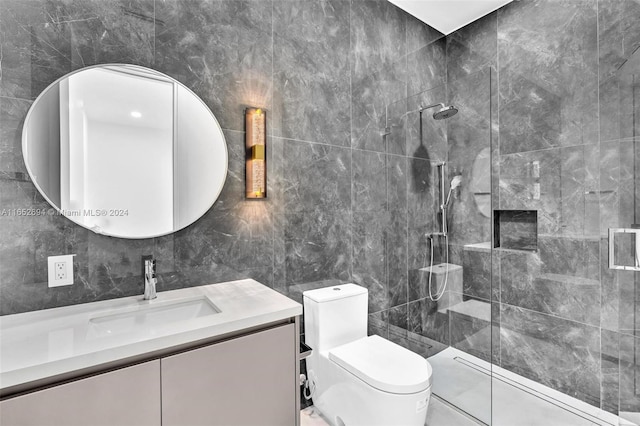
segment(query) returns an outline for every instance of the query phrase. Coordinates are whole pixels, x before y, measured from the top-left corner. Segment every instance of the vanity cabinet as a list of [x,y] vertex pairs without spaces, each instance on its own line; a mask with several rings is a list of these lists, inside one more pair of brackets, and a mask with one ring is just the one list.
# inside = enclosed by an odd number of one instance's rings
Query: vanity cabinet
[[297,352],[298,354],[297,321],[284,324],[211,342],[199,347],[185,347],[179,354],[174,351],[158,355],[153,360],[107,372],[98,372],[94,375],[6,399],[0,402],[0,425],[15,426],[183,426],[209,425],[240,426],[289,426],[299,424]]
[[160,360],[151,361],[59,385],[5,400],[0,403],[0,424],[10,426],[108,426],[119,425],[156,426],[161,424],[160,387]]
[[297,424],[296,398],[297,386],[295,374],[297,347],[294,347],[296,333],[294,324],[288,324],[164,358],[161,360],[162,426],[205,425],[235,426],[244,425],[279,426]]

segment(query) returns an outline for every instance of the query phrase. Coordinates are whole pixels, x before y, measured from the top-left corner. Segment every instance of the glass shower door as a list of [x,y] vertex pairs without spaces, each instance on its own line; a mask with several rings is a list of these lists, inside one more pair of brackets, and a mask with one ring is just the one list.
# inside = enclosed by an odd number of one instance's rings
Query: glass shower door
[[640,51],[636,51],[601,87],[603,103],[601,107],[601,180],[602,239],[608,233],[607,254],[602,276],[603,296],[602,364],[603,372],[603,408],[619,415],[620,424],[640,425]]
[[[492,142],[493,243],[492,252],[492,322],[497,325],[492,334],[492,425],[537,424],[579,425],[585,424],[640,426],[640,270],[640,141],[640,53],[638,49],[611,76],[601,76],[598,93],[599,111],[576,110],[572,99],[581,94],[582,88],[553,92],[542,86],[535,75],[508,74],[509,84],[522,92],[501,91],[500,100],[493,103],[495,133]],[[530,134],[518,133],[524,119],[536,123]],[[537,109],[528,104],[526,93],[534,93],[541,106]],[[590,117],[600,125],[595,129],[578,118]],[[541,148],[534,145],[543,135],[550,146]],[[501,89],[507,84],[501,73]]]
[[[491,68],[486,68],[480,71],[448,80],[445,88],[424,92],[421,96],[424,103],[445,102],[458,108],[458,114],[445,120],[434,121],[430,113],[422,116],[422,139],[432,164],[430,177],[432,193],[429,211],[434,212],[431,228],[426,230],[424,263],[420,269],[412,272],[421,278],[424,289],[431,285],[433,293],[443,293],[439,301],[431,301],[427,296],[422,314],[426,324],[434,324],[441,331],[437,337],[441,345],[439,350],[428,358],[434,370],[432,393],[438,400],[453,407],[462,415],[485,424],[491,424],[491,372],[492,368],[491,267]],[[444,143],[438,151],[433,149],[435,129],[444,130]],[[448,199],[446,213],[447,217],[446,236],[442,236],[442,203]]]

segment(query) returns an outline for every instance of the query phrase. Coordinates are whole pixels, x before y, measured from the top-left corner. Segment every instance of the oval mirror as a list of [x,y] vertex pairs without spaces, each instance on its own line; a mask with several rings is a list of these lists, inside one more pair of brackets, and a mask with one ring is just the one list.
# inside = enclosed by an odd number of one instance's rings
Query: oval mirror
[[50,204],[72,221],[97,233],[122,238],[148,238],[169,234],[190,225],[209,210],[222,190],[227,172],[227,149],[224,135],[215,117],[204,103],[190,90],[172,78],[153,70],[133,65],[110,64],[85,68],[69,74],[50,85],[34,102],[26,117],[22,136],[23,156],[29,173],[37,188]]

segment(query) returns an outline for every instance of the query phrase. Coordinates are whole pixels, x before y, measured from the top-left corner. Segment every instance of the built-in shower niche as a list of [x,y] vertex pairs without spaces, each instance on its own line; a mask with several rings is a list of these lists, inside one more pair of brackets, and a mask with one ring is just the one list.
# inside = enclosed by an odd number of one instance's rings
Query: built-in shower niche
[[499,248],[528,251],[537,251],[537,231],[538,227],[537,222],[537,210],[494,210],[494,248]]

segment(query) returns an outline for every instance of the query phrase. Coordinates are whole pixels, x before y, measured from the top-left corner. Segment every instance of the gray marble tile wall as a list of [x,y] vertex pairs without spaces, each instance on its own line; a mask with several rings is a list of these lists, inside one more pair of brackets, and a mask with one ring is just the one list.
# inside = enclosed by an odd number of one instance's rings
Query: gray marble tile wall
[[[70,71],[93,64],[119,62],[139,64],[162,71],[187,85],[207,103],[223,126],[229,149],[229,172],[221,197],[205,216],[186,229],[166,237],[134,241],[98,236],[60,217],[0,217],[0,315],[138,294],[142,291],[139,263],[141,255],[153,253],[158,260],[159,291],[250,276],[298,300],[305,289],[352,281],[370,289],[370,330],[427,355],[451,344],[610,411],[636,409],[637,354],[640,308],[634,297],[640,290],[638,274],[608,270],[605,235],[607,227],[625,226],[640,218],[639,158],[638,125],[638,60],[640,5],[635,0],[535,0],[515,2],[445,37],[384,0],[0,0],[0,200],[3,208],[48,207],[27,176],[20,145],[22,123],[32,101],[51,82]],[[463,266],[463,285],[443,299],[479,302],[479,315],[444,312],[426,297],[424,272],[431,255],[426,234],[438,229],[436,163],[447,160],[449,176],[461,174],[463,185],[453,196],[450,223],[450,263]],[[474,161],[486,147],[491,150],[491,198],[494,208],[538,210],[539,248],[535,254],[468,246],[491,241],[491,221],[480,213],[471,189]],[[269,199],[264,202],[244,201],[243,108],[250,105],[269,110]],[[74,287],[46,288],[46,256],[76,252]],[[428,111],[422,116],[415,111],[421,105],[439,102],[454,103],[461,112],[447,121],[434,121]],[[436,245],[433,257],[442,262],[442,246]],[[391,134],[380,136],[386,125]]]
[[[194,224],[170,236],[134,241],[96,235],[60,217],[0,217],[0,311],[2,315],[142,293],[139,258],[152,253],[158,260],[159,291],[250,277],[300,301],[302,291],[339,282],[356,282],[370,289],[370,332],[388,336],[427,355],[430,346],[421,342],[431,325],[415,320],[425,300],[409,298],[409,271],[426,266],[428,247],[424,232],[436,230],[432,166],[446,154],[446,125],[424,118],[427,146],[416,140],[420,124],[407,99],[443,102],[446,95],[445,39],[443,35],[384,0],[0,0],[1,77],[0,82],[0,198],[3,208],[48,207],[27,176],[21,153],[21,127],[30,104],[46,86],[66,73],[89,65],[114,62],[139,64],[164,72],[191,88],[210,107],[223,127],[229,150],[229,171],[222,194],[210,211]],[[257,202],[244,200],[244,152],[243,109],[247,106],[264,107],[268,112],[269,199]],[[74,286],[49,289],[46,284],[46,256],[76,252]],[[380,136],[387,121],[393,129],[388,137]],[[410,317],[415,333],[408,333]]]
[[[640,289],[638,273],[608,270],[607,228],[639,223],[640,158],[638,152],[638,89],[640,33],[640,4],[632,0],[533,0],[513,3],[447,36],[447,69],[449,90],[475,73],[490,69],[492,180],[492,208],[538,210],[538,251],[495,250],[487,252],[467,247],[487,240],[465,204],[465,186],[452,214],[466,218],[451,226],[454,263],[461,262],[464,270],[463,292],[466,300],[493,301],[491,309],[493,362],[609,411],[640,411],[637,383],[638,371],[638,323],[634,320],[640,310],[637,295]],[[478,322],[450,315],[451,340],[464,340],[456,346],[472,353],[487,345],[479,339]],[[464,172],[472,164],[463,151],[455,152],[458,134],[465,134],[452,119],[447,134],[449,141],[449,162]]]

